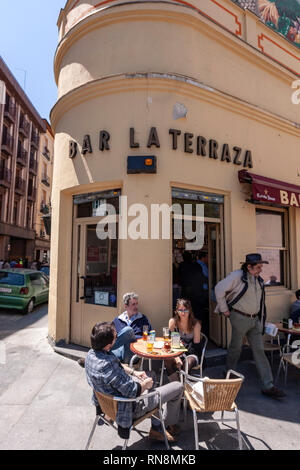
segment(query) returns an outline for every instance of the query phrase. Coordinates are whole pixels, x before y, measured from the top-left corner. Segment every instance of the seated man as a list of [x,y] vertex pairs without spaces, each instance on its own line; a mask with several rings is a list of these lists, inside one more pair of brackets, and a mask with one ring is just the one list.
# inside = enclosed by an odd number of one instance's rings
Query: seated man
[[[151,390],[153,386],[153,379],[149,377],[142,371],[138,372],[131,369],[127,365],[122,365],[115,355],[110,352],[117,338],[117,334],[114,325],[110,323],[104,322],[95,325],[91,334],[91,341],[92,349],[89,350],[85,363],[85,368],[88,382],[93,390],[115,396],[127,398],[134,398],[139,396],[147,390]],[[170,443],[175,441],[180,429],[176,425],[179,419],[181,398],[183,389],[182,385],[178,382],[173,382],[157,388],[161,395],[162,403],[167,403],[165,418],[167,425],[167,437]],[[119,403],[116,419],[119,435],[126,440],[129,436],[129,429],[132,424],[133,420],[137,419],[156,407],[158,403],[156,397],[145,401],[141,400],[135,407],[133,403]],[[152,417],[152,426],[148,437],[153,440],[164,441],[163,433],[158,420]],[[94,394],[93,396],[94,405],[96,405]]]
[[297,300],[292,304],[290,314],[290,318],[292,319],[294,323],[298,323],[298,319],[300,318],[300,289],[295,292],[296,298]]
[[147,324],[149,332],[152,328],[151,325],[147,317],[138,311],[138,295],[134,293],[128,293],[123,296],[124,305],[126,310],[120,315],[113,320],[117,333],[117,339],[111,351],[119,358],[121,362],[129,363],[133,355],[130,349],[130,343],[143,336],[143,326]]

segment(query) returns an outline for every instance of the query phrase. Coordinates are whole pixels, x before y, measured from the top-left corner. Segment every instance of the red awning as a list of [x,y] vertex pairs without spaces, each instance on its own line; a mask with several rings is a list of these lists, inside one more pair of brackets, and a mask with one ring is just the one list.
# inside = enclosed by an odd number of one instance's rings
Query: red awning
[[275,205],[285,206],[300,207],[300,186],[295,185],[261,176],[251,173],[246,170],[240,170],[238,173],[240,183],[250,183],[252,186],[252,198],[250,202],[257,202]]

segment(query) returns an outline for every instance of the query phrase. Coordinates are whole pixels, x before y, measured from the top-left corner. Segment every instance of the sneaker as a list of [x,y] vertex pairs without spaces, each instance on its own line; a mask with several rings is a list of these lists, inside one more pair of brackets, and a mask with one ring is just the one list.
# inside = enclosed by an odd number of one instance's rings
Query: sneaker
[[[150,440],[158,441],[163,442],[165,441],[163,432],[161,431],[159,431],[153,428],[150,429],[149,436],[148,436]],[[176,437],[172,435],[166,430],[166,434],[168,442],[176,442]]]
[[174,425],[170,425],[167,427],[167,431],[173,436],[177,436],[176,437],[180,434],[181,430],[180,426],[179,426],[175,424]]
[[275,398],[275,399],[282,398],[286,397],[286,394],[281,390],[273,386],[269,389],[265,390],[261,390],[262,394],[263,394],[270,397]]
[[77,360],[77,363],[83,368],[85,368],[85,358],[81,358]]

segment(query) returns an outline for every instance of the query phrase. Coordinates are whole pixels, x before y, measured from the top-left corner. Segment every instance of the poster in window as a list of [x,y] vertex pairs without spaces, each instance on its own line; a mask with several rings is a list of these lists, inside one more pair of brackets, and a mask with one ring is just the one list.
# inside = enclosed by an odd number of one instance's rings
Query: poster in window
[[104,305],[108,306],[109,304],[109,292],[97,291],[95,291],[94,294],[94,303],[100,305]]
[[92,246],[88,246],[87,255],[87,262],[99,262],[99,247]]

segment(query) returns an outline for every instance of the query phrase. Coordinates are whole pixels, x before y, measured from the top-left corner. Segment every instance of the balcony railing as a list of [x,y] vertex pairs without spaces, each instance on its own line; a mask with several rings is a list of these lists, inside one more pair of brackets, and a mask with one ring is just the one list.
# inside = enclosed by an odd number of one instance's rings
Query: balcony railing
[[3,133],[2,142],[2,147],[1,145],[2,151],[2,152],[7,154],[8,155],[12,155],[13,151],[13,143],[14,145],[13,137],[10,133],[6,132],[7,133]]
[[27,137],[29,133],[30,128],[30,124],[28,120],[25,117],[21,116],[19,126],[19,132],[21,133]]
[[41,179],[44,184],[49,187],[50,185],[50,177],[49,179],[48,175],[43,174]]
[[43,150],[43,155],[44,155],[46,159],[50,161],[50,152],[47,146],[45,146]]
[[17,176],[15,180],[15,191],[20,194],[23,195],[25,193],[26,183],[21,177]]
[[17,156],[17,162],[25,166],[27,165],[27,161],[28,151],[23,147],[24,146],[20,144],[18,145]]
[[4,116],[10,120],[12,122],[14,122],[16,114],[16,104],[10,101],[9,102],[5,104],[4,112]]
[[36,174],[37,172],[37,162],[35,158],[34,157],[30,157],[29,170],[32,173]]
[[11,176],[12,174],[10,169],[3,167],[1,168],[0,169],[0,185],[9,188],[11,184]]
[[28,191],[28,199],[33,200],[37,199],[36,198],[36,188],[29,188]]
[[31,138],[31,144],[34,145],[37,149],[39,148],[40,138],[39,134],[37,132],[33,132]]

